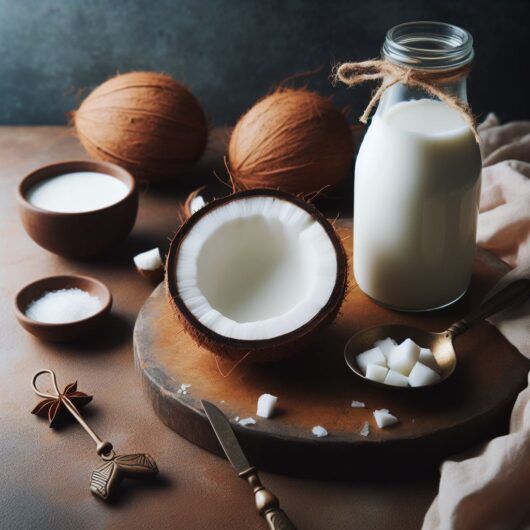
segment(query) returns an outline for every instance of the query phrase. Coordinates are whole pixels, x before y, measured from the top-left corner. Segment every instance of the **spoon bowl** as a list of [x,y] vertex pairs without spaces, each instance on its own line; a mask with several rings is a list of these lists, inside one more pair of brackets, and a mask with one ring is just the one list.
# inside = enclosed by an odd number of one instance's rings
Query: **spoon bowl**
[[[507,307],[526,300],[530,297],[530,267],[518,267],[510,272],[501,279],[485,297],[477,309],[473,311],[465,318],[456,322],[443,332],[429,332],[415,327],[402,325],[383,325],[361,330],[350,338],[345,347],[344,354],[346,365],[358,376],[371,384],[387,389],[407,391],[430,388],[438,385],[448,379],[453,373],[457,364],[457,357],[454,345],[455,338],[462,334],[479,322]],[[440,378],[438,382],[432,385],[415,387],[408,386],[402,387],[388,385],[366,378],[357,363],[357,355],[374,347],[375,342],[389,337],[400,343],[409,337],[419,346],[431,350],[438,364]]]
[[356,375],[377,386],[400,391],[424,389],[427,387],[402,387],[388,385],[367,379],[357,363],[357,355],[372,348],[375,342],[389,337],[400,343],[409,338],[421,347],[430,349],[434,356],[440,369],[440,380],[433,385],[429,385],[430,388],[439,384],[448,378],[453,372],[456,366],[456,355],[452,340],[453,336],[449,331],[440,333],[428,332],[415,327],[395,324],[379,326],[365,329],[357,333],[350,338],[345,347],[344,353],[346,364]]

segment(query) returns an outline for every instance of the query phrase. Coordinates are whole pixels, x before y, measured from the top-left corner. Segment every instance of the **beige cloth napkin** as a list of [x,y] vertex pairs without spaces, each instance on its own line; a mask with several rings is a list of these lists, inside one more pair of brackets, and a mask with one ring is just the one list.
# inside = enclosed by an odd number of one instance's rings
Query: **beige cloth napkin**
[[[511,416],[509,434],[494,439],[477,449],[444,462],[441,467],[439,493],[427,513],[422,530],[501,530],[530,528],[530,373],[529,386],[519,394]],[[496,115],[490,114],[479,128],[483,161],[482,188],[478,232],[478,244],[496,254],[512,266],[530,265],[530,120],[500,125]],[[525,355],[530,359],[530,300],[524,305],[501,313],[489,320]]]

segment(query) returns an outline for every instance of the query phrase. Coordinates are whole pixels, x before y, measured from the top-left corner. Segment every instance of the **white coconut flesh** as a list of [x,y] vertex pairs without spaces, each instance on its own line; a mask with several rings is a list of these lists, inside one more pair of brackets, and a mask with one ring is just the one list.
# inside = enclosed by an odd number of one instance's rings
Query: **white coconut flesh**
[[198,220],[181,242],[175,266],[176,282],[180,298],[195,318],[212,331],[224,337],[242,340],[267,340],[296,330],[314,318],[329,301],[337,281],[337,254],[332,242],[322,225],[300,206],[283,199],[265,196],[239,198],[211,210]]

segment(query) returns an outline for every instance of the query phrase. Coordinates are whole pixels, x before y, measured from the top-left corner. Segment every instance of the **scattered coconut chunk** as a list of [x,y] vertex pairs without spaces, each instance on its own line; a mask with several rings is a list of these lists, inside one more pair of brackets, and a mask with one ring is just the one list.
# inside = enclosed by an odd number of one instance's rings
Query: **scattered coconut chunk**
[[388,372],[388,368],[377,364],[371,363],[367,365],[366,372],[366,377],[371,380],[378,382],[383,383]]
[[318,425],[312,428],[312,434],[320,438],[320,437],[324,437],[328,435],[328,431],[323,427]]
[[256,414],[261,417],[266,418],[270,418],[274,412],[275,407],[278,400],[277,397],[267,393],[261,395],[258,399],[257,406],[257,410]]
[[190,385],[192,384],[181,384],[178,390],[177,391],[178,394],[186,395],[187,393],[187,389],[192,386]]
[[238,423],[243,426],[247,426],[256,424],[256,422],[253,417],[250,417],[246,418],[240,419]]
[[234,419],[235,422],[239,422],[240,418],[239,416],[236,416]]
[[431,385],[438,382],[440,379],[440,375],[435,371],[419,362],[417,362],[411,371],[409,375],[409,384],[413,387],[417,387]]
[[370,426],[368,421],[367,421],[365,422],[364,422],[363,426],[359,433],[361,436],[366,437],[370,434]]
[[408,377],[405,376],[398,372],[394,370],[390,369],[385,377],[384,384],[392,386],[407,387],[409,383]]
[[190,203],[190,213],[193,214],[206,205],[204,198],[200,195],[198,195],[192,199]]
[[133,258],[136,268],[141,275],[149,280],[158,282],[162,280],[164,269],[159,249],[154,247],[153,249],[139,254]]
[[399,422],[397,418],[391,414],[390,414],[388,409],[382,409],[378,410],[374,410],[373,413],[376,423],[379,428],[384,428],[390,426]]
[[427,348],[420,348],[419,362],[435,371],[439,373],[440,369],[435,357],[431,350]]
[[370,364],[375,364],[383,366],[386,366],[387,362],[385,357],[379,348],[376,347],[371,349],[357,355],[356,360],[358,367],[361,369],[362,373],[366,375],[367,365]]
[[390,354],[388,361],[388,367],[406,376],[408,376],[415,364],[418,360],[420,352],[420,347],[413,341],[409,338],[404,341],[399,345],[394,347]]
[[393,339],[389,337],[386,338],[381,340],[379,340],[374,343],[374,347],[378,347],[386,358],[388,359],[389,356],[394,347],[397,346],[397,342]]
[[360,401],[352,400],[351,405],[352,408],[365,408],[366,406],[364,402]]

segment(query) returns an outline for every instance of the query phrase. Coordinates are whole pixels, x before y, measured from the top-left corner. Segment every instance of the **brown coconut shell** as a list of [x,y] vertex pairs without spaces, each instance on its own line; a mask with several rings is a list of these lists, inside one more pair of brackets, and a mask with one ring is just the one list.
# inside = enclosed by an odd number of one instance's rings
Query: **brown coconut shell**
[[185,86],[164,74],[152,72],[131,72],[110,79],[99,86],[84,100],[78,110],[73,113],[73,122],[82,145],[94,158],[111,162],[126,168],[139,180],[156,181],[177,178],[199,159],[205,148],[208,134],[207,123],[202,107],[196,98]]
[[191,206],[193,200],[198,196],[205,190],[206,186],[203,185],[197,189],[192,191],[187,197],[184,202],[180,206],[177,214],[179,219],[180,224],[182,224],[192,215]]
[[[166,261],[165,287],[169,302],[185,329],[195,340],[198,344],[215,354],[237,362],[244,358],[244,362],[263,363],[276,361],[284,359],[302,351],[312,343],[317,334],[334,320],[338,313],[345,296],[347,285],[348,271],[346,254],[341,241],[332,225],[320,211],[311,204],[295,196],[281,191],[268,189],[254,189],[233,194],[210,202],[190,217],[180,228],[171,242]],[[253,196],[268,196],[288,201],[304,209],[323,227],[330,239],[336,252],[337,260],[337,279],[328,303],[308,322],[292,332],[268,340],[244,340],[228,338],[214,332],[199,321],[190,311],[180,296],[175,273],[180,246],[196,223],[215,209],[230,202]]]
[[351,173],[354,146],[351,131],[344,113],[335,107],[330,99],[304,89],[281,89],[260,100],[239,120],[231,136],[228,152],[230,171],[238,189],[273,188],[296,194],[315,192],[327,186],[332,186]]

